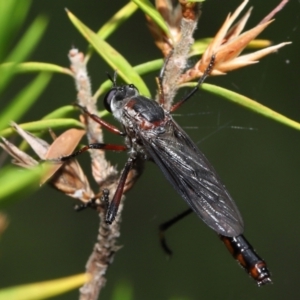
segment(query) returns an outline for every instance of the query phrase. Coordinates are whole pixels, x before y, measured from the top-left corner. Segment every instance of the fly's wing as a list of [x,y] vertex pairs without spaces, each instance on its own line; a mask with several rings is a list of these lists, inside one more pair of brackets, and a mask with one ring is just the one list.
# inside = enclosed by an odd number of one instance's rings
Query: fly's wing
[[175,189],[184,199],[194,211],[207,225],[220,234],[231,237],[240,235],[243,231],[243,221],[239,211],[233,200],[213,168],[205,157],[182,129],[171,119],[164,128],[164,131],[157,130],[156,135],[148,131],[140,131],[139,136],[143,142],[145,149],[164,174]]

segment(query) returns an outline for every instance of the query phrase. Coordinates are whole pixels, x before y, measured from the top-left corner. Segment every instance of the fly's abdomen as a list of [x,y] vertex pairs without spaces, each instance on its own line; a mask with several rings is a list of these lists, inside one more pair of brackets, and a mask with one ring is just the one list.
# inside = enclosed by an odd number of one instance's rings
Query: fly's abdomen
[[243,235],[241,235],[234,237],[228,237],[219,235],[221,239],[224,243],[232,255],[249,274],[253,279],[257,281],[258,286],[264,285],[272,282],[270,277],[271,275],[264,260],[259,257],[250,244]]

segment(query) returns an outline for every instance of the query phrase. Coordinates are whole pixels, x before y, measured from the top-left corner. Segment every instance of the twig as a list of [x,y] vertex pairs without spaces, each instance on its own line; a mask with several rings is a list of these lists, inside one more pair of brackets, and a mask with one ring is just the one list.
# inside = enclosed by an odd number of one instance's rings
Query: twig
[[[115,253],[120,247],[116,246],[116,241],[120,234],[120,214],[122,210],[123,204],[121,203],[116,221],[111,225],[105,224],[105,209],[104,205],[98,208],[100,220],[98,235],[97,240],[86,266],[86,272],[91,274],[92,279],[80,289],[80,300],[94,300],[98,299],[99,294],[106,281],[105,275],[108,267],[112,261]],[[77,49],[72,49],[69,54],[71,65],[78,93],[77,97],[79,104],[85,107],[93,114],[97,114],[96,103],[92,97],[91,86],[83,56]],[[118,179],[118,171],[106,160],[104,151],[96,150],[90,151],[92,162],[92,172],[94,178],[102,189],[108,189],[110,195],[114,195]],[[88,142],[91,143],[103,143],[103,135],[99,124],[88,118],[85,118]]]
[[[69,53],[69,57],[71,64],[71,70],[73,71],[77,92],[78,92],[77,97],[78,102],[81,106],[86,107],[89,112],[97,115],[98,113],[95,100],[92,96],[91,86],[88,74],[84,60],[84,55],[76,49],[72,49]],[[105,158],[105,152],[100,150],[89,151],[92,161],[92,172],[93,176],[97,183],[101,186],[102,184],[108,177],[115,176],[117,177],[118,172]],[[102,130],[99,124],[89,118],[84,117],[84,121],[86,125],[88,143],[103,143],[103,135]]]
[[[80,290],[80,300],[94,300],[98,299],[101,289],[105,286],[106,282],[105,276],[107,269],[112,262],[114,257],[115,252],[121,247],[116,245],[116,241],[120,234],[120,224],[121,218],[119,213],[116,219],[111,225],[107,225],[103,220],[105,220],[105,212],[103,209],[100,214],[100,222],[97,242],[94,246],[92,254],[91,254],[87,263],[86,268],[87,273],[92,274],[92,278],[90,282],[86,283]],[[118,209],[122,210],[123,202]]]
[[192,3],[195,5],[192,7],[188,6],[186,0],[181,0],[180,3],[182,7],[181,33],[181,37],[178,42],[174,46],[173,52],[168,61],[163,79],[164,101],[164,109],[169,110],[172,104],[178,89],[178,81],[185,68],[186,68],[188,56],[190,48],[194,42],[193,35],[195,29],[196,29],[199,16],[200,16],[200,3]]

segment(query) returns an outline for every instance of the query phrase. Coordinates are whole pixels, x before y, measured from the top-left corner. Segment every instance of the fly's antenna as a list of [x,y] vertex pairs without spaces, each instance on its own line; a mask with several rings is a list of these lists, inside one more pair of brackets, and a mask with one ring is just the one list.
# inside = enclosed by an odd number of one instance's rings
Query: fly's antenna
[[113,77],[107,72],[106,73],[106,74],[109,79],[113,84],[113,87],[116,87],[117,71],[115,71]]

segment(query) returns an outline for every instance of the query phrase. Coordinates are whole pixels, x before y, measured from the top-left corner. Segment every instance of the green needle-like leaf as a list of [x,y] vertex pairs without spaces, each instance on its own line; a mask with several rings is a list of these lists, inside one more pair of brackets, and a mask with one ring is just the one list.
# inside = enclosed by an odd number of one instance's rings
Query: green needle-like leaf
[[128,83],[133,83],[138,86],[142,94],[150,96],[150,94],[148,89],[144,82],[138,74],[134,69],[123,56],[112,47],[95,33],[86,26],[70,12],[67,11],[69,17],[72,22],[84,37],[113,69],[117,71],[124,81]]
[[7,127],[10,121],[18,121],[21,116],[26,112],[37,99],[49,82],[51,78],[51,74],[47,73],[42,73],[37,76],[35,80],[25,88],[16,96],[14,100],[10,102],[4,110],[2,110],[0,117],[0,129]]
[[152,20],[165,32],[168,37],[170,36],[169,29],[165,22],[163,18],[150,1],[146,0],[132,0],[144,13],[151,17]]
[[[79,128],[83,129],[84,125],[79,121],[75,119],[69,118],[63,118],[61,119],[49,119],[41,120],[33,122],[18,124],[22,129],[32,132],[38,132],[42,130],[48,130],[49,128],[54,129],[75,128]],[[0,131],[0,136],[7,137],[11,135],[15,132],[12,128],[7,128]]]
[[[136,72],[140,75],[142,75],[155,71],[159,70],[162,67],[163,63],[163,59],[158,59],[138,65],[133,67]],[[112,84],[110,80],[106,80],[105,82],[101,84],[101,85],[96,92],[93,97],[96,99],[100,96],[106,92],[111,88]],[[141,88],[137,85],[138,88],[140,89]]]
[[15,48],[10,52],[9,56],[5,58],[5,62],[11,62],[12,64],[9,69],[6,70],[6,72],[1,72],[0,81],[0,93],[2,92],[13,76],[15,72],[16,64],[26,59],[33,50],[43,35],[46,28],[47,22],[46,18],[42,17],[37,17],[36,19],[22,37]]
[[215,85],[209,84],[204,84],[200,87],[204,90],[210,92],[214,94],[222,97],[232,102],[243,106],[257,113],[269,118],[298,130],[300,130],[300,123],[290,119],[259,103],[249,98],[232,91],[226,89]]
[[[21,73],[40,72],[42,71],[47,72],[51,72],[64,74],[68,75],[73,76],[73,74],[71,70],[67,68],[62,67],[58,65],[48,63],[36,62],[23,62],[25,63],[14,64],[14,68],[15,72]],[[14,63],[3,63],[5,64],[0,64],[0,72],[4,71],[12,67]]]
[[136,13],[137,8],[138,8],[136,4],[129,2],[123,7],[115,14],[114,14],[112,18],[101,27],[97,33],[102,39],[107,39],[108,35],[109,36],[118,28],[123,24],[123,22],[130,18],[135,11]]
[[5,54],[10,47],[14,37],[21,26],[27,14],[31,4],[31,1],[25,1],[11,0],[9,1],[0,1],[0,26],[1,30],[0,31],[0,62],[4,61]]
[[[121,26],[121,24],[131,17],[131,15],[138,9],[137,5],[131,2],[129,2],[123,7],[115,14],[113,15],[111,19],[102,26],[97,33],[103,40],[107,39],[109,36]],[[87,62],[90,58],[94,51],[94,50],[95,49],[90,46],[88,52],[85,57],[85,62]]]
[[0,177],[1,184],[0,195],[0,206],[2,207],[6,205],[10,204],[17,199],[19,199],[39,188],[39,184],[40,180],[47,170],[47,168],[43,168],[39,166],[31,169],[23,169],[15,167],[8,167],[0,171]]
[[22,61],[27,58],[29,54],[33,51],[43,35],[46,28],[48,22],[46,18],[41,16],[38,16],[30,26],[20,40],[13,50],[5,60],[7,62],[18,62]]
[[36,300],[45,299],[51,297],[56,296],[74,289],[79,287],[89,280],[88,274],[81,274],[59,279],[48,281],[40,282],[29,284],[12,287],[0,290],[0,300]]
[[68,105],[59,108],[43,117],[43,120],[51,119],[55,119],[64,117],[71,114],[72,112],[73,114],[75,110],[76,111],[75,107],[72,105]]

